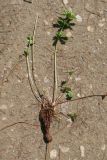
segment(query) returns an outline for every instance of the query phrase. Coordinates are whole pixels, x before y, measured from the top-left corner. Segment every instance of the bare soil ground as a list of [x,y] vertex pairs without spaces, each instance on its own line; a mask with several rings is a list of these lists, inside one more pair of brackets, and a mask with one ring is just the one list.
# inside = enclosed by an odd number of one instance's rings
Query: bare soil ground
[[[21,0],[0,0],[0,69],[0,129],[15,122],[28,120],[29,123],[36,126],[32,126],[24,124],[18,124],[10,127],[0,132],[0,160],[40,160],[44,159],[45,149],[45,145],[42,138],[42,134],[39,125],[38,115],[39,111],[38,103],[35,101],[28,82],[25,58],[22,56],[25,45],[27,35],[32,33],[34,24],[35,17],[37,12],[39,13],[39,18],[37,30],[35,49],[35,57],[34,61],[35,69],[35,77],[38,79],[39,87],[45,91],[50,98],[51,96],[53,79],[52,81],[53,71],[52,67],[53,63],[53,56],[52,37],[54,36],[55,30],[51,25],[57,20],[58,13],[62,13],[64,6],[61,0],[32,0],[32,4]],[[72,82],[71,84],[75,97],[92,94],[107,92],[107,12],[107,0],[69,0],[67,7],[71,7],[76,14],[82,17],[82,22],[76,22],[76,25],[71,32],[72,36],[67,44],[62,46],[58,46],[59,51],[57,57],[58,64],[57,65],[59,82],[66,77],[66,71],[71,70],[75,71],[72,77]],[[77,112],[80,110],[76,123],[72,125],[66,119],[62,117],[60,124],[55,120],[52,127],[53,140],[50,145],[51,159],[53,152],[56,160],[107,160],[107,97],[102,102],[101,98],[93,98],[85,100],[78,101],[63,105],[60,108],[65,112]]]

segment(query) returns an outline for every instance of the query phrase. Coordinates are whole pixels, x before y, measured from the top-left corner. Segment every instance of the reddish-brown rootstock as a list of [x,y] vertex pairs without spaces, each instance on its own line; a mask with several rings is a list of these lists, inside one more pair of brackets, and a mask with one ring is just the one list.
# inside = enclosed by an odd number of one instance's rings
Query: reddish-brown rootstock
[[55,112],[51,109],[53,108],[43,107],[42,107],[39,114],[39,120],[41,125],[41,129],[43,134],[43,138],[45,143],[48,143],[52,141],[52,136],[50,134],[50,130],[49,132],[50,128],[50,127],[54,113]]

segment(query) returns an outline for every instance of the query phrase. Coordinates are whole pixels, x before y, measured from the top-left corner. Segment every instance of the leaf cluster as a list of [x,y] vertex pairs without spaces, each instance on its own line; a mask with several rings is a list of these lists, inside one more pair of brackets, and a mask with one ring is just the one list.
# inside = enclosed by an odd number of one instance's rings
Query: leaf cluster
[[24,54],[26,57],[29,53],[28,48],[29,50],[29,47],[33,45],[33,37],[31,35],[27,37],[26,42],[27,40],[26,44],[26,48],[24,50]]
[[58,17],[57,23],[53,25],[53,26],[58,28],[58,32],[57,30],[55,37],[54,35],[53,40],[54,41],[53,44],[55,47],[58,41],[62,44],[65,44],[68,39],[64,34],[64,30],[67,29],[72,29],[72,26],[76,25],[75,24],[71,22],[76,19],[76,15],[71,11],[67,10],[62,14],[62,17]]
[[67,100],[71,100],[73,97],[73,93],[71,89],[71,88],[66,86],[67,82],[68,81],[61,81],[60,90],[62,93],[65,93],[66,99]]

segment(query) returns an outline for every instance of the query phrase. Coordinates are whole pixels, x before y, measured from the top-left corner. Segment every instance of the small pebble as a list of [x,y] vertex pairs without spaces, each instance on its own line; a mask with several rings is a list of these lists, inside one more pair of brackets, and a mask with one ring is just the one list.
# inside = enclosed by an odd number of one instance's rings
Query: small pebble
[[47,20],[44,20],[44,24],[46,25],[50,25],[49,24]]
[[48,36],[52,34],[48,31],[46,32]]
[[102,44],[102,40],[100,39],[98,39],[99,44]]
[[28,78],[28,74],[25,74],[25,78]]
[[80,92],[79,94],[78,92],[77,97],[81,97]]
[[18,83],[21,83],[21,79],[18,79]]
[[104,143],[101,147],[101,149],[103,152],[106,148],[106,145]]
[[7,109],[7,105],[4,104],[0,106],[0,109],[5,110]]
[[53,149],[52,151],[51,149],[50,156],[51,159],[56,159],[56,158],[58,154],[57,150]]
[[93,88],[92,84],[89,85],[90,89],[92,89]]
[[72,33],[69,31],[67,31],[66,35],[68,38],[72,37]]
[[104,25],[104,23],[99,23],[98,25],[99,27],[103,27]]
[[63,146],[59,145],[59,147],[62,153],[66,153],[69,152],[70,148],[68,147]]
[[33,77],[38,78],[38,75],[36,74],[33,75],[35,76]]
[[80,15],[76,15],[76,18],[78,22],[82,22],[82,17]]
[[88,26],[87,29],[89,32],[93,32],[94,30],[94,28],[92,26]]
[[2,118],[3,122],[4,121],[8,119],[5,117]]
[[63,2],[66,6],[68,4],[68,0],[63,0]]
[[81,157],[85,157],[85,150],[84,146],[81,145],[80,147]]
[[49,83],[49,80],[46,76],[44,79],[44,83]]
[[13,130],[15,129],[11,129],[11,132],[15,131]]
[[105,22],[107,20],[104,18],[100,21]]
[[82,79],[80,77],[76,77],[75,79],[76,81],[80,81]]

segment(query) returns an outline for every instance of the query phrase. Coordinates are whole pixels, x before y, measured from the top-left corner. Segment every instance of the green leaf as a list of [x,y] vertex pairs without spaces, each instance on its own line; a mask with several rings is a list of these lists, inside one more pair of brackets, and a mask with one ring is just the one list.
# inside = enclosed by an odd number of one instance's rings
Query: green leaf
[[55,36],[53,38],[54,41],[53,44],[55,46],[59,40],[61,43],[61,44],[65,44],[65,43],[68,38],[65,36],[64,35],[63,31],[57,31]]
[[73,71],[70,71],[68,72],[70,76],[73,74]]
[[33,37],[32,36],[28,36],[27,39],[27,46],[29,46],[33,45]]
[[24,55],[27,56],[28,54],[28,49],[24,49]]
[[67,19],[62,19],[60,18],[57,23],[58,23],[58,27],[63,30],[69,28],[70,28],[70,23],[65,20]]
[[76,19],[76,17],[75,13],[71,12],[73,11],[65,10],[67,11],[64,11],[63,15],[64,15],[66,20],[71,21],[75,19]]
[[76,120],[77,116],[77,114],[75,113],[71,113],[67,114],[68,118],[69,116],[73,122]]
[[71,100],[73,98],[73,94],[71,90],[69,91],[67,91],[66,94],[66,98],[67,100]]
[[61,87],[62,87],[68,82],[65,80],[63,81],[61,81]]
[[59,90],[63,93],[68,93],[66,92],[71,91],[71,88],[67,87],[63,87]]

